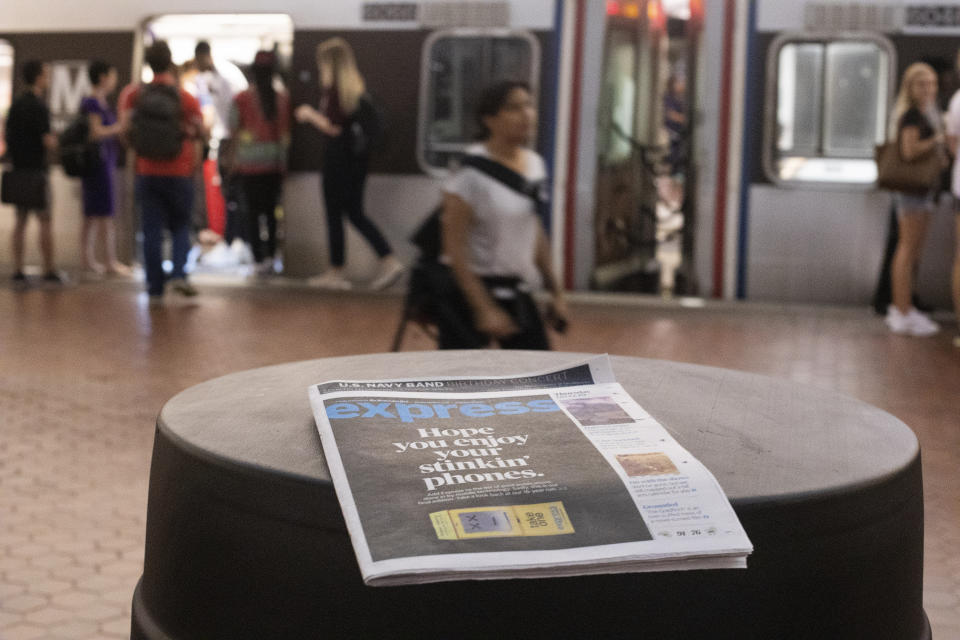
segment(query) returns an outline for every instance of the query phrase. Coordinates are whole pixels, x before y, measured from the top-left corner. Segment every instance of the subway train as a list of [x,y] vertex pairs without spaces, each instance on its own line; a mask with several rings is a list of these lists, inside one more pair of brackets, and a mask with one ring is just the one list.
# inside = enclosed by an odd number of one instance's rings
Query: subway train
[[[253,0],[168,0],[162,8],[145,0],[108,1],[92,6],[38,0],[5,0],[0,16],[0,118],[21,88],[18,63],[35,57],[50,62],[54,76],[48,99],[56,128],[69,122],[85,90],[86,61],[99,57],[117,66],[122,84],[142,76],[142,47],[156,37],[169,40],[177,63],[189,58],[198,39],[210,41],[219,70],[242,84],[244,68],[258,48],[275,48],[284,64],[284,77],[293,105],[318,101],[315,45],[334,34],[350,41],[386,125],[385,141],[372,159],[365,209],[405,261],[416,259],[409,237],[438,201],[442,182],[473,137],[472,104],[483,84],[504,76],[529,81],[538,96],[540,116],[535,145],[547,161],[552,180],[549,228],[558,270],[570,290],[601,293],[652,294],[814,304],[868,304],[875,287],[889,230],[890,195],[875,189],[874,145],[882,140],[901,71],[917,59],[929,62],[940,72],[943,106],[960,83],[954,64],[960,29],[960,3],[934,5],[906,0],[879,3],[794,0],[553,0],[380,2],[352,0],[324,3],[278,0],[268,6]],[[322,271],[327,258],[318,135],[307,126],[294,129],[283,199],[283,275],[300,279]],[[945,197],[934,221],[919,278],[920,294],[935,307],[948,308],[953,239],[952,203]],[[79,263],[79,185],[53,166],[54,220],[61,265]],[[348,276],[362,281],[376,271],[374,256],[356,234],[348,235]],[[136,218],[127,178],[119,224],[125,255],[136,257]],[[0,215],[0,235],[12,226],[12,211]],[[0,245],[0,264],[10,263],[7,244]]]

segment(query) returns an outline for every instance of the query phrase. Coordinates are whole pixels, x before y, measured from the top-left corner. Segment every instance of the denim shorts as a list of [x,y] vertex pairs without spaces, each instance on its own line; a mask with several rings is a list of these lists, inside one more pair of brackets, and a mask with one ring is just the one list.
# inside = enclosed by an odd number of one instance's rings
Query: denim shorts
[[932,190],[924,194],[920,194],[897,192],[894,195],[894,201],[896,205],[898,217],[904,215],[906,212],[915,213],[923,212],[930,213],[934,212],[936,205],[936,191]]

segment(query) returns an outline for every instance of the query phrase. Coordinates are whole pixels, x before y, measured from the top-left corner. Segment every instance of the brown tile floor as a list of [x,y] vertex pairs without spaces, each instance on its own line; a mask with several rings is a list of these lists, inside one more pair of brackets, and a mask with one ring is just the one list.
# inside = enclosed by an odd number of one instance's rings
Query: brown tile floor
[[[152,309],[131,283],[78,284],[60,291],[0,289],[0,636],[3,640],[123,638],[129,633],[130,598],[142,565],[146,491],[155,416],[166,399],[185,387],[232,371],[294,360],[387,350],[399,311],[400,298],[326,294],[297,288],[206,289],[196,302]],[[574,304],[571,330],[554,345],[561,350],[643,356],[721,366],[777,376],[846,393],[890,411],[915,429],[923,446],[926,501],[925,605],[937,639],[960,638],[960,381],[960,350],[950,346],[954,326],[931,340],[891,336],[869,310],[751,305],[719,303],[698,309],[625,299],[622,304]],[[404,346],[408,349],[428,349],[432,342],[412,330]]]

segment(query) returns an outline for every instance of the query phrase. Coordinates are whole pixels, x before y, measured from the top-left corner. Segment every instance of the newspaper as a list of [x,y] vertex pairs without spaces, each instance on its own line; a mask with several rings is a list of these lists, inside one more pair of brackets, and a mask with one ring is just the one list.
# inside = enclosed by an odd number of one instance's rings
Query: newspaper
[[601,356],[550,371],[506,377],[454,377],[327,382],[310,387],[309,393],[325,456],[365,583],[375,586],[449,581],[718,568],[744,568],[752,546],[720,486],[710,472],[616,383],[608,357]]

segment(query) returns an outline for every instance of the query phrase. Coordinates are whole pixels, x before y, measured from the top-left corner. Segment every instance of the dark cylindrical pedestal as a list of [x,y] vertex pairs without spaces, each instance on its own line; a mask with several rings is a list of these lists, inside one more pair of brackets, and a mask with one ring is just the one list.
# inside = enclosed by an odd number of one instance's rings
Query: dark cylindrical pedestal
[[627,391],[715,474],[756,547],[746,570],[721,570],[496,581],[468,581],[404,587],[368,587],[363,584],[325,464],[306,393],[308,385],[330,379],[402,378],[423,375],[501,375],[558,366],[577,358],[572,354],[489,351],[409,353],[316,360],[242,372],[197,385],[171,399],[159,416],[151,473],[144,574],[133,597],[133,639],[188,639],[392,637],[481,638],[516,635],[525,638],[702,638],[921,639],[930,637],[922,606],[923,506],[919,449],[913,433],[893,416],[853,399],[771,378],[712,368],[632,358],[612,358],[616,375]]

